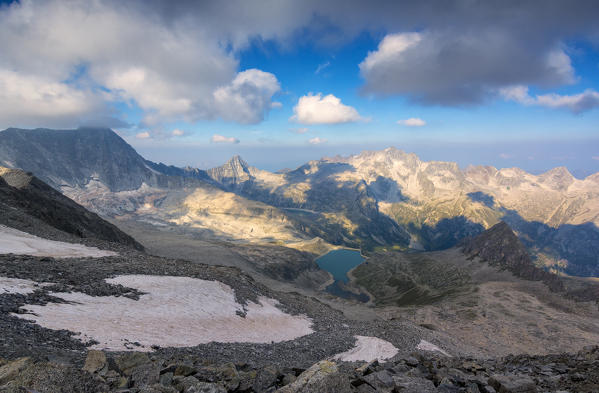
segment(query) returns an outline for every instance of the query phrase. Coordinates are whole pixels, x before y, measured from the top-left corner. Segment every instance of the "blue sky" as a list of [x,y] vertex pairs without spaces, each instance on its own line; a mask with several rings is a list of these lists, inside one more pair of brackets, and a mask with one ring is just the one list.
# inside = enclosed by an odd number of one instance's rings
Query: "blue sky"
[[324,5],[317,2],[269,1],[231,2],[227,8],[218,2],[182,2],[174,6],[158,1],[120,3],[111,1],[75,2],[66,8],[61,1],[6,3],[0,9],[0,85],[6,86],[0,100],[0,126],[68,128],[84,125],[112,126],[146,158],[171,164],[208,167],[220,164],[234,154],[240,154],[253,165],[272,170],[295,167],[311,159],[393,146],[419,154],[425,160],[456,160],[460,165],[481,164],[499,167],[519,166],[534,173],[564,165],[580,178],[599,170],[599,21],[599,5],[592,1],[569,2],[563,1],[465,5],[457,0],[440,10],[437,2],[331,2]]

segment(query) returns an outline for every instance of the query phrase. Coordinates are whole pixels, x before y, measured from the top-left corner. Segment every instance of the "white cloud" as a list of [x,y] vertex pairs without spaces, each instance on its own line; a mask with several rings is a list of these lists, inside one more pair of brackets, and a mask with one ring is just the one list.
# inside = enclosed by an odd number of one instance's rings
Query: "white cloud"
[[324,139],[319,137],[315,137],[308,140],[308,143],[314,145],[322,144],[327,142],[327,139]]
[[306,127],[303,127],[299,128],[293,128],[289,130],[292,132],[298,134],[304,134],[308,132],[309,130],[310,129]]
[[185,131],[178,129],[174,129],[171,134],[176,137],[185,135]]
[[297,104],[293,109],[294,115],[289,119],[299,123],[311,125],[314,124],[333,124],[355,122],[362,119],[355,108],[342,104],[340,99],[331,94],[327,95],[323,97],[321,93],[314,95],[310,93],[306,96],[301,96]]
[[[117,101],[133,101],[145,112],[144,123],[153,127],[172,121],[193,121],[220,117],[226,120],[248,123],[261,121],[271,107],[270,98],[280,88],[274,75],[256,70],[236,72],[239,64],[234,51],[226,47],[229,42],[241,47],[252,32],[231,22],[217,28],[220,22],[207,13],[199,13],[192,18],[187,15],[178,15],[175,20],[167,21],[164,15],[144,2],[131,2],[123,3],[100,0],[91,2],[80,0],[68,1],[50,0],[44,2],[26,1],[0,7],[0,70],[5,74],[9,72],[17,73],[18,78],[38,82],[53,94],[32,95],[26,84],[14,83],[11,93],[3,93],[3,108],[23,108],[11,114],[0,112],[0,126],[25,123],[31,119],[38,119],[37,124],[48,118],[48,107],[56,106],[57,112],[52,117],[66,119],[58,124],[79,122],[81,115],[102,104]],[[277,33],[255,27],[260,34],[272,37]],[[257,19],[248,6],[241,6]],[[232,31],[239,32],[239,36],[230,35]]]
[[41,76],[19,73],[0,68],[0,118],[1,126],[7,126],[38,127],[42,126],[61,127],[69,127],[76,126],[87,119],[106,112],[106,108],[103,103],[92,91],[73,88],[66,84]]
[[136,134],[136,138],[141,139],[149,139],[151,136],[149,132],[147,131],[143,132],[141,132]]
[[265,115],[272,106],[271,99],[274,94],[280,90],[280,85],[277,79],[273,74],[256,69],[250,69],[245,71],[238,73],[231,83],[215,90],[213,94],[216,107],[220,116],[226,120],[231,120],[247,124],[257,123],[263,120]]
[[409,119],[399,120],[398,119],[397,124],[398,124],[410,127],[421,127],[426,125],[426,121],[422,119],[418,118],[407,118]]
[[359,65],[361,74],[366,81],[365,92],[385,95],[404,95],[419,103],[450,105],[479,104],[494,96],[495,92],[502,87],[519,84],[523,81],[540,86],[553,86],[575,82],[574,70],[569,57],[561,47],[554,46],[537,49],[538,53],[527,52],[527,48],[522,48],[523,43],[519,37],[512,36],[506,31],[500,32],[482,29],[474,36],[471,31],[452,34],[446,31],[426,30],[422,32],[389,34],[383,38],[376,50],[369,52],[366,58]]
[[325,69],[330,66],[330,62],[329,61],[325,61],[327,62],[318,65],[314,73],[317,74],[318,74]]
[[214,143],[236,144],[240,142],[237,138],[231,137],[226,137],[218,134],[214,134],[211,138],[211,142]]
[[582,93],[571,95],[563,95],[552,93],[542,95],[530,96],[528,87],[519,85],[500,89],[500,94],[504,99],[514,101],[524,105],[533,105],[546,107],[556,109],[563,109],[568,110],[574,113],[581,113],[599,107],[599,93],[591,89],[586,90]]

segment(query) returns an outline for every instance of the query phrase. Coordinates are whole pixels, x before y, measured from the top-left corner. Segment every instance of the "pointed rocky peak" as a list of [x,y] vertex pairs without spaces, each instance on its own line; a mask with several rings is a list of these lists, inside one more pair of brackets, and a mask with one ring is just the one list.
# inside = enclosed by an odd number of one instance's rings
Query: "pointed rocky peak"
[[470,258],[478,257],[502,270],[508,270],[516,276],[526,280],[537,281],[543,281],[553,291],[560,291],[564,290],[563,284],[558,276],[536,267],[533,262],[525,247],[507,223],[502,221],[475,237],[464,241],[462,251]]
[[240,155],[234,155],[225,165],[240,171],[248,172],[249,167],[248,163],[244,160],[242,158]]
[[229,189],[236,188],[253,178],[251,171],[251,167],[238,155],[235,155],[223,165],[219,167],[208,169],[206,172],[212,179]]

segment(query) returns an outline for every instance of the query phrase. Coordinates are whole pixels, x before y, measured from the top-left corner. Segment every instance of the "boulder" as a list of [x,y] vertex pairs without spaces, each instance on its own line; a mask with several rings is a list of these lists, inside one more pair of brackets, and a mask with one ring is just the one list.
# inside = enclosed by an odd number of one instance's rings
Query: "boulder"
[[510,374],[511,375],[494,375],[489,378],[488,383],[490,385],[499,393],[533,393],[537,392],[536,384],[530,377]]
[[108,365],[106,356],[103,351],[95,350],[90,350],[87,355],[85,363],[82,370],[92,373],[105,374],[108,370]]
[[131,352],[122,355],[116,358],[116,363],[119,369],[123,374],[127,376],[131,375],[133,369],[142,365],[146,364],[151,363],[151,361],[147,354],[139,352]]
[[317,363],[301,374],[299,376],[296,381],[276,391],[280,393],[344,393],[352,391],[351,386],[347,377],[339,373],[338,367],[336,363],[328,360],[324,360]]

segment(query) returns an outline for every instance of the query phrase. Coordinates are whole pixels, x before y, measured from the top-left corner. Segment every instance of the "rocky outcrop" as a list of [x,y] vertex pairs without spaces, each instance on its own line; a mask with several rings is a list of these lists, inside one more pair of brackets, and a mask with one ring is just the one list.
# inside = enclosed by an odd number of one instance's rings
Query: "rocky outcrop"
[[558,276],[539,268],[534,265],[525,247],[511,229],[508,224],[502,221],[481,234],[471,239],[467,239],[464,243],[462,249],[465,254],[470,258],[479,257],[483,260],[502,269],[508,270],[518,277],[528,280],[537,281],[542,281],[553,291],[564,291],[564,285]]
[[130,246],[140,250],[144,248],[131,237],[97,215],[92,213],[30,174],[20,170],[11,169],[0,167],[0,223],[18,229],[38,235],[43,235],[43,228],[40,228],[40,223],[75,236],[79,238],[91,238]]
[[[315,393],[386,392],[426,393],[431,392],[502,393],[529,393],[550,391],[595,392],[599,390],[599,371],[596,366],[599,359],[599,347],[587,347],[576,354],[537,356],[519,355],[496,359],[481,359],[417,354],[387,363],[339,363],[328,360],[321,361],[305,370],[300,368],[282,368],[275,365],[256,367],[247,364],[227,362],[219,363],[189,359],[185,361],[176,361],[138,353],[108,356],[91,350],[82,371],[78,368],[24,358],[8,361],[0,360],[0,392],[36,391],[41,393],[62,391],[77,392],[128,392],[132,393],[151,392],[210,392],[214,393],[243,392]],[[95,364],[91,370],[88,364]]]

